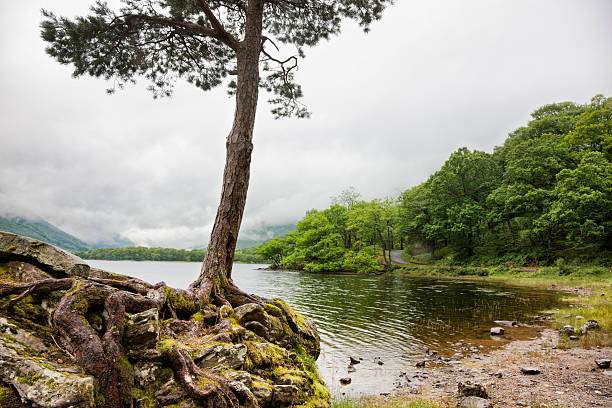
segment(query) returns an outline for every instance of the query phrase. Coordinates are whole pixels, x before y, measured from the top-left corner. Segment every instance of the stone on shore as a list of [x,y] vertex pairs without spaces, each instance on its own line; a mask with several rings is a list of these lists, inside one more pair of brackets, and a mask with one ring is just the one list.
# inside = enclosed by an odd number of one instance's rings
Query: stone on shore
[[463,399],[459,402],[458,407],[461,408],[493,408],[493,405],[486,399],[474,396],[470,396]]
[[571,336],[575,335],[575,330],[573,326],[569,325],[566,325],[559,329],[560,334],[564,335]]
[[457,393],[459,397],[468,397],[472,396],[486,399],[488,396],[487,392],[485,388],[482,384],[474,383],[467,381],[465,383],[459,382],[457,386]]
[[504,333],[504,329],[501,327],[494,327],[490,329],[490,334],[493,335],[503,335]]
[[541,370],[535,367],[521,367],[521,373],[527,375],[535,375],[540,374]]
[[596,359],[595,362],[599,368],[603,369],[610,368],[611,362],[611,360],[609,359]]
[[513,327],[518,325],[517,321],[501,320],[497,320],[493,323],[503,326],[508,326]]

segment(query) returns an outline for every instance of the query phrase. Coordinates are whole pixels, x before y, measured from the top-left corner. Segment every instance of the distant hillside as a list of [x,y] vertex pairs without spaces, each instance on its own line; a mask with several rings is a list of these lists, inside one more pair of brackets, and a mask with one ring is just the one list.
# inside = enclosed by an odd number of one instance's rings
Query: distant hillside
[[[283,224],[281,225],[261,225],[241,232],[237,241],[236,250],[239,250],[258,247],[262,244],[274,238],[281,237],[287,233],[296,229],[296,224]],[[206,249],[208,245],[201,245],[191,248],[194,249]],[[242,236],[246,236],[249,238],[242,238]]]
[[42,219],[34,220],[30,220],[16,216],[0,216],[0,230],[30,237],[55,245],[69,251],[81,251],[91,249],[88,244],[73,236],[63,231]]

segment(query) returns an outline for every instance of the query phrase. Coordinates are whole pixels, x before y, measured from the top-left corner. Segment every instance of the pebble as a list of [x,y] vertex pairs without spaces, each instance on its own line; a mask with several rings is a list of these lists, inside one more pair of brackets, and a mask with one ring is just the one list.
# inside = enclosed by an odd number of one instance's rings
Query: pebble
[[610,368],[611,362],[611,360],[609,359],[596,359],[595,362],[599,368],[606,369],[606,368]]
[[534,367],[521,367],[521,373],[527,375],[533,375],[540,374],[541,372],[538,368]]
[[340,384],[345,385],[347,385],[351,383],[351,381],[352,381],[350,377],[342,377],[344,378],[340,378]]
[[490,334],[493,335],[503,335],[504,333],[504,329],[501,327],[494,327],[490,329]]

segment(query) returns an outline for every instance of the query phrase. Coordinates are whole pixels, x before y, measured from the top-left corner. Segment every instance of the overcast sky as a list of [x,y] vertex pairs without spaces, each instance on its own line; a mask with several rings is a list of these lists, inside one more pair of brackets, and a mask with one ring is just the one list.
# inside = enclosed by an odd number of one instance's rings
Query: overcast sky
[[[460,146],[487,151],[502,143],[509,132],[526,123],[532,110],[546,103],[569,100],[584,103],[597,93],[612,94],[612,0],[577,0],[398,0],[367,35],[349,22],[340,36],[307,51],[307,58],[300,63],[299,77],[312,118],[307,120],[273,120],[262,94],[255,127],[251,181],[241,237],[258,226],[296,222],[310,208],[327,208],[331,196],[352,185],[367,199],[394,195],[425,180]],[[39,34],[40,9],[44,7],[60,15],[84,14],[92,0],[32,0],[0,3],[0,140],[0,213],[37,215],[84,240],[99,241],[118,234],[139,244],[188,248],[207,242],[219,197],[225,155],[224,144],[233,117],[233,102],[222,87],[206,93],[179,82],[171,99],[153,100],[144,80],[112,96],[104,94],[108,84],[96,78],[71,78],[71,67],[61,66],[45,54]]]

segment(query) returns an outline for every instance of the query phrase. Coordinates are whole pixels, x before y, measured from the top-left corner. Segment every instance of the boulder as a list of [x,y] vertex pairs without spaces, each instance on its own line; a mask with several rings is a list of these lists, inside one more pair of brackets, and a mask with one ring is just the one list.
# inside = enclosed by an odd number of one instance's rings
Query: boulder
[[349,377],[344,377],[339,379],[341,385],[347,385],[351,383],[352,381],[353,380]]
[[484,386],[480,384],[476,383],[473,384],[468,381],[464,383],[460,381],[457,386],[457,393],[459,397],[468,397],[472,396],[486,399],[488,396],[487,392]]
[[127,346],[138,349],[154,347],[159,339],[160,329],[158,309],[153,308],[142,312],[134,314],[126,314],[124,336],[124,341]]
[[599,368],[606,369],[606,368],[610,368],[611,362],[611,360],[609,359],[596,359],[595,362]]
[[209,368],[217,366],[225,366],[235,370],[243,368],[247,354],[247,346],[241,343],[235,344],[230,344],[223,343],[219,344],[215,344],[204,348],[198,351],[193,360],[202,368]]
[[501,320],[497,320],[493,322],[501,326],[506,326],[513,327],[518,325],[517,322],[518,321]]
[[[0,337],[0,381],[13,386],[23,401],[34,406],[44,408],[62,408],[66,407],[83,408],[95,407],[94,396],[94,381],[92,377],[80,373],[71,366],[65,366],[37,357],[31,357],[25,352],[18,351],[25,346],[6,337]],[[75,374],[69,371],[77,371]]]
[[459,402],[458,407],[461,408],[493,408],[493,405],[486,399],[474,396],[470,396],[463,399]]
[[574,335],[575,335],[575,330],[573,326],[569,325],[566,325],[559,329],[560,334],[569,336]]
[[90,267],[80,258],[70,253],[52,245],[35,239],[6,232],[0,231],[0,260],[13,261],[23,261],[34,265],[56,277],[77,276],[84,277],[88,276]]
[[504,333],[504,329],[501,327],[494,327],[490,329],[490,334],[493,335],[503,335]]

